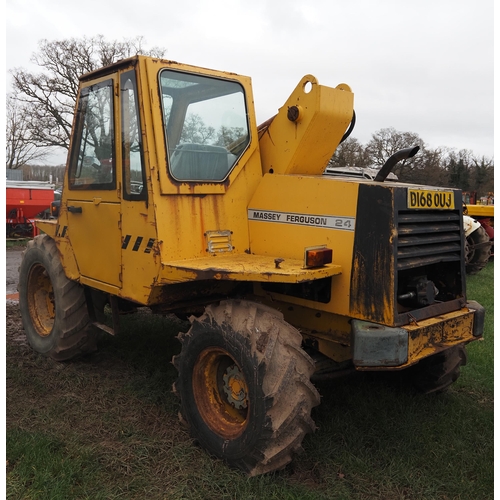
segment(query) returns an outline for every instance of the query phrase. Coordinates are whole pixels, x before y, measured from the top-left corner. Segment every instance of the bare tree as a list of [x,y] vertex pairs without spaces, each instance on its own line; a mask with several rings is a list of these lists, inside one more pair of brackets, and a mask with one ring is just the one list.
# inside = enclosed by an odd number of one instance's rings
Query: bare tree
[[400,180],[411,183],[428,185],[433,186],[447,186],[448,180],[448,175],[446,169],[444,168],[446,160],[447,149],[443,148],[431,149],[424,146],[418,153],[418,160],[413,164],[411,169],[404,170],[403,176]]
[[354,167],[370,167],[370,162],[366,153],[365,147],[355,138],[349,137],[337,147],[337,148],[329,163],[329,167],[339,167],[343,168]]
[[35,73],[19,68],[12,70],[13,86],[17,93],[16,98],[29,108],[30,112],[27,116],[26,127],[33,141],[41,147],[59,147],[68,150],[74,111],[78,89],[79,76],[122,59],[138,54],[143,54],[162,57],[166,49],[155,47],[146,51],[143,47],[143,36],[121,41],[106,41],[102,35],[92,37],[74,38],[54,41],[41,40],[37,51],[31,58],[32,62],[41,68],[41,72]]
[[17,169],[35,161],[44,159],[47,155],[47,151],[38,147],[31,137],[28,125],[30,117],[29,110],[11,96],[7,96],[6,111],[6,169]]
[[474,168],[473,176],[474,186],[479,196],[485,196],[489,193],[494,191],[494,164],[493,160],[483,156],[480,158],[473,158]]

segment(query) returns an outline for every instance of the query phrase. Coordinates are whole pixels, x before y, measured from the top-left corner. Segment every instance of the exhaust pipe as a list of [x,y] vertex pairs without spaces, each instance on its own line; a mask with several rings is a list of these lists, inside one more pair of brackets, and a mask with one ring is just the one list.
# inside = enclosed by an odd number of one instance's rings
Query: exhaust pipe
[[387,177],[394,167],[399,161],[407,159],[413,157],[419,151],[420,147],[419,146],[416,146],[404,149],[397,152],[390,157],[385,163],[379,171],[373,181],[379,182],[383,182]]

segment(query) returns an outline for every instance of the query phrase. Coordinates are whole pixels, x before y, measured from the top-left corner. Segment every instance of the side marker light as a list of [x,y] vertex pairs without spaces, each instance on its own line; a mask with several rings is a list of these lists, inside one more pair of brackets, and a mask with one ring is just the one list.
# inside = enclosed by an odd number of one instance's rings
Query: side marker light
[[304,263],[306,268],[321,267],[327,264],[332,263],[333,259],[333,250],[324,246],[318,247],[311,247],[305,249],[305,256]]

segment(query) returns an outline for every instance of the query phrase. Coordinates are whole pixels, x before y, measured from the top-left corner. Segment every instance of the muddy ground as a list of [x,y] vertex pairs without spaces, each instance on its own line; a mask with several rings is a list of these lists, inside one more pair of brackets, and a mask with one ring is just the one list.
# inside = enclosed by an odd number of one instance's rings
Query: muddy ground
[[22,253],[25,248],[23,247],[13,247],[6,249],[6,289],[7,295],[17,292],[18,276],[18,271],[19,267],[22,257]]
[[6,332],[8,341],[19,342],[27,345],[27,343],[22,324],[18,304],[17,302],[8,301],[6,307]]
[[[22,252],[24,251],[25,247],[13,247],[6,249],[6,291],[7,295],[13,294],[17,292],[18,276],[18,270],[22,257]],[[9,338],[17,341],[26,342],[19,312],[17,301],[7,300],[6,311],[6,332]]]

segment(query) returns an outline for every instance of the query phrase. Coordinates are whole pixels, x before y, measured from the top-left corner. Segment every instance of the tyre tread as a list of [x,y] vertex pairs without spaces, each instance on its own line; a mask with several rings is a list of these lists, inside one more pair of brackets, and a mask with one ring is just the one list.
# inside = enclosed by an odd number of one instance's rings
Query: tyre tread
[[66,277],[62,263],[55,241],[46,234],[37,236],[29,242],[23,256],[20,268],[20,282],[18,288],[20,292],[20,305],[23,319],[23,323],[30,345],[37,350],[32,340],[38,336],[29,314],[29,308],[25,302],[28,288],[29,272],[25,259],[30,252],[37,252],[42,256],[36,259],[46,268],[51,278],[53,288],[58,298],[56,305],[56,316],[52,332],[57,336],[55,342],[48,351],[39,351],[57,361],[67,360],[96,350],[95,339],[95,332],[90,322],[83,287],[76,282],[70,280]]
[[481,226],[467,237],[468,243],[470,245],[477,246],[472,256],[466,262],[466,273],[470,275],[474,275],[478,273],[488,264],[491,254],[491,249],[492,243],[485,229]]
[[[307,353],[301,349],[302,336],[294,327],[284,321],[282,314],[264,305],[242,300],[228,300],[216,305],[208,305],[202,317],[190,319],[193,327],[186,333],[181,333],[178,337],[184,347],[192,335],[194,325],[209,325],[223,332],[239,332],[251,346],[251,351],[256,360],[256,369],[265,371],[266,377],[262,386],[267,413],[266,422],[252,450],[243,458],[228,460],[229,464],[241,469],[252,476],[283,468],[301,451],[301,444],[306,434],[314,431],[316,427],[310,415],[312,408],[320,403],[319,394],[309,379],[314,370],[314,363]],[[179,371],[183,368],[183,349],[180,354],[174,357],[172,362]],[[178,394],[181,399],[181,413],[185,419],[186,410],[182,406],[182,397]],[[224,339],[230,344],[233,335],[227,334]],[[178,384],[174,382],[174,392],[178,393]]]

